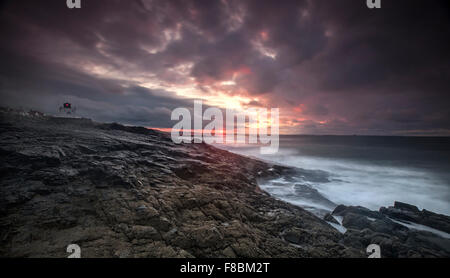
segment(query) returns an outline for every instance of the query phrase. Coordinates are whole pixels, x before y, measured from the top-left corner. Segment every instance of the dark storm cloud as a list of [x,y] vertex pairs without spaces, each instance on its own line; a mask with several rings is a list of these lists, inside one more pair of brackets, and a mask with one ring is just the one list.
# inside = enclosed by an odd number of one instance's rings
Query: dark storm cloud
[[95,78],[91,76],[58,64],[39,62],[29,57],[14,57],[12,53],[8,58],[4,57],[4,64],[0,72],[1,76],[0,81],[1,86],[0,93],[2,105],[32,109],[39,108],[40,111],[54,115],[63,102],[70,101],[76,105],[78,114],[101,121],[111,122],[115,121],[127,124],[136,124],[153,127],[166,127],[171,125],[171,111],[178,107],[189,107],[193,105],[191,101],[170,97],[170,93],[163,91],[154,91],[120,80]]
[[[340,2],[335,1],[317,6],[317,14],[321,14],[324,23],[330,26],[331,31],[337,34],[330,40],[332,45],[325,54],[319,65],[321,70],[325,70],[323,76],[324,86],[334,89],[346,89],[354,87],[378,85],[383,82],[393,82],[399,85],[397,89],[404,87],[414,87],[423,82],[429,81],[433,78],[440,81],[438,86],[442,85],[449,76],[449,67],[448,62],[450,55],[447,50],[450,32],[448,4],[442,1],[384,1],[382,10],[375,11],[366,9],[360,5],[344,5]],[[427,84],[432,87],[438,84]]]
[[[327,1],[323,0],[274,1],[254,0],[244,1],[224,0],[218,1],[98,0],[82,1],[82,9],[68,10],[64,0],[32,1],[5,1],[2,9],[0,23],[2,38],[0,58],[3,62],[0,77],[2,104],[31,106],[50,111],[61,98],[71,98],[84,108],[87,115],[99,119],[170,127],[170,110],[178,106],[192,106],[191,102],[177,98],[170,88],[190,84],[205,94],[211,94],[219,82],[233,80],[236,84],[225,91],[230,95],[241,94],[261,99],[250,103],[280,108],[292,117],[300,132],[330,133],[396,134],[400,133],[449,134],[450,119],[447,105],[449,101],[450,55],[447,50],[450,36],[448,1],[432,1],[382,0],[382,9],[368,10],[364,0]],[[149,83],[162,89],[143,88],[143,83]]]

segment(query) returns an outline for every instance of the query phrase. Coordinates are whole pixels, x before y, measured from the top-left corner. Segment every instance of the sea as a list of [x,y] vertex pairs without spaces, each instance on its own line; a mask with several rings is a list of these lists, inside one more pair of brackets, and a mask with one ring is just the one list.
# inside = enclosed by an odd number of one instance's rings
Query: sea
[[395,200],[415,205],[421,209],[425,209],[441,214],[450,215],[450,137],[394,137],[372,136],[329,136],[281,135],[279,152],[269,155],[261,155],[259,145],[239,144],[229,144],[217,146],[232,152],[287,166],[295,167],[301,170],[299,175],[295,178],[281,177],[276,179],[259,181],[259,186],[274,197],[302,207],[320,216],[331,211],[339,204],[365,207],[375,211],[382,207],[393,206]]

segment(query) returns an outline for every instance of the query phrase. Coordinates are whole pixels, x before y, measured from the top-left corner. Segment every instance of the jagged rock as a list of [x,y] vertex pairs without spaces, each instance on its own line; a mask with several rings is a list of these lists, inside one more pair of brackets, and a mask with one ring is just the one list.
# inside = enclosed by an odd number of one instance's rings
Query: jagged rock
[[386,207],[380,208],[380,213],[400,221],[405,221],[420,224],[434,228],[445,232],[450,233],[450,217],[448,216],[435,213],[425,210],[420,211],[417,207],[412,205],[399,202],[395,202],[393,207],[384,208]]
[[340,205],[336,207],[332,213],[333,215],[344,216],[349,213],[353,213],[358,215],[362,215],[370,218],[379,219],[383,219],[384,217],[385,216],[380,213],[375,211],[372,211],[366,208],[359,206],[350,206]]
[[[2,157],[0,164],[0,257],[67,257],[66,248],[69,244],[80,244],[83,257],[284,257],[365,257],[364,249],[357,249],[338,243],[344,237],[322,220],[300,208],[275,199],[259,189],[255,178],[273,177],[296,172],[291,168],[275,165],[244,157],[204,144],[174,144],[168,134],[137,127],[127,127],[116,124],[101,124],[85,119],[54,118],[43,115],[39,117],[0,111],[0,153]],[[290,230],[286,238],[302,244],[302,248],[296,247],[279,235]]]
[[408,211],[414,213],[419,213],[419,208],[418,210],[417,206],[411,205],[409,204],[396,201],[395,203],[394,201],[394,208],[405,211]]
[[340,225],[340,223],[331,215],[333,214],[328,213],[324,216],[324,220],[326,221]]
[[[396,202],[394,206],[387,209],[382,207],[379,212],[372,211],[363,207],[351,207],[340,205],[333,211],[333,215],[343,216],[342,225],[348,229],[344,236],[343,243],[354,248],[361,248],[370,244],[379,244],[382,251],[382,256],[387,257],[448,257],[450,253],[448,248],[450,244],[450,240],[426,231],[413,230],[406,227],[391,220],[389,217],[400,219],[404,221],[409,220],[421,220],[423,213],[414,206],[402,203]],[[437,216],[441,221],[446,218],[441,216]],[[434,213],[428,215],[436,217]]]
[[161,237],[157,230],[154,228],[150,226],[142,226],[136,225],[131,227],[128,231],[127,236],[131,239],[148,239],[159,240]]
[[351,213],[346,213],[343,218],[342,225],[348,229],[352,229],[361,230],[370,227],[371,223],[371,221],[367,219],[366,215],[362,215],[349,212]]
[[[399,203],[378,212],[361,207],[337,206],[332,215],[343,217],[343,223],[348,229],[344,236],[324,221],[301,208],[275,199],[259,189],[256,179],[308,175],[312,173],[243,157],[205,144],[174,144],[168,134],[137,127],[127,127],[116,124],[101,124],[85,119],[54,118],[34,113],[16,113],[0,109],[0,219],[0,257],[67,257],[66,248],[69,244],[79,244],[84,257],[173,257],[178,258],[213,257],[365,257],[366,247],[372,243],[381,244],[383,257],[449,257],[449,241],[431,233],[410,230],[388,218],[404,221],[413,219],[424,225],[445,230],[449,222],[447,217]],[[313,175],[324,182],[329,178],[326,173],[319,171]],[[315,190],[297,185],[296,189],[315,194]],[[331,214],[324,219],[337,224]]]
[[378,219],[376,220],[371,222],[369,226],[370,229],[376,232],[388,234],[395,234],[396,236],[403,235],[402,232],[404,232],[408,231],[408,228],[392,221],[389,219]]

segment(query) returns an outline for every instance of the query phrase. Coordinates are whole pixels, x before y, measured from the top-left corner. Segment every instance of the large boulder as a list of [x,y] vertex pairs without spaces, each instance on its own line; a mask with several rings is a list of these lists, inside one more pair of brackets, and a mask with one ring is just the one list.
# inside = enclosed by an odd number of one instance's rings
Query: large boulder
[[392,206],[387,208],[385,207],[380,208],[379,212],[382,214],[399,221],[416,223],[430,227],[450,234],[450,217],[445,215],[434,213],[424,209],[425,210],[420,211],[417,207],[412,205],[400,202],[395,202],[393,208]]
[[385,216],[378,212],[374,211],[372,211],[364,207],[358,206],[350,206],[340,205],[336,207],[332,213],[334,215],[340,216],[344,216],[349,213],[353,213],[355,214],[364,216],[375,219],[381,219],[385,218]]

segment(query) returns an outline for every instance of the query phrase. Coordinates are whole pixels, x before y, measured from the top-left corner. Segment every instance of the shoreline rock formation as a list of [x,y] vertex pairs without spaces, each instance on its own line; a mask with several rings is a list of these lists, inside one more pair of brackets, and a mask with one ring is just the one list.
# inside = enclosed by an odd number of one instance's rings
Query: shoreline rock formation
[[[339,205],[331,214],[327,215],[324,219],[334,223],[339,222],[334,216],[341,217],[341,225],[347,229],[344,235],[343,243],[354,248],[361,248],[370,244],[378,244],[381,248],[383,257],[410,257],[414,258],[429,257],[450,257],[450,234],[445,235],[442,231],[446,230],[450,221],[450,217],[438,214],[424,210],[420,211],[416,206],[399,202],[395,202],[394,206],[387,208],[383,207],[378,211],[372,211],[364,207]],[[417,226],[417,224],[421,225],[425,223],[425,227],[421,226]],[[430,228],[436,228],[437,232]]]
[[[400,257],[430,256],[444,257],[450,254],[437,242],[433,245],[428,243],[411,253],[402,249],[411,246],[421,246],[424,233],[411,237],[410,232],[386,220],[397,211],[379,212],[382,223],[369,223],[360,218],[368,211],[338,207],[332,215],[342,215],[347,226],[354,228],[343,235],[324,220],[301,208],[273,198],[257,186],[257,179],[274,178],[297,170],[237,155],[205,144],[175,145],[167,134],[139,127],[97,123],[87,119],[57,118],[35,113],[26,113],[2,109],[0,113],[0,230],[0,257],[67,257],[66,247],[71,244],[79,244],[83,257],[160,257],[241,258],[281,257],[285,258],[304,257],[367,257],[364,244],[378,242],[394,251],[385,252],[387,256]],[[434,222],[447,221],[438,217]],[[383,229],[392,227],[395,233]],[[390,246],[384,239],[394,242]]]

